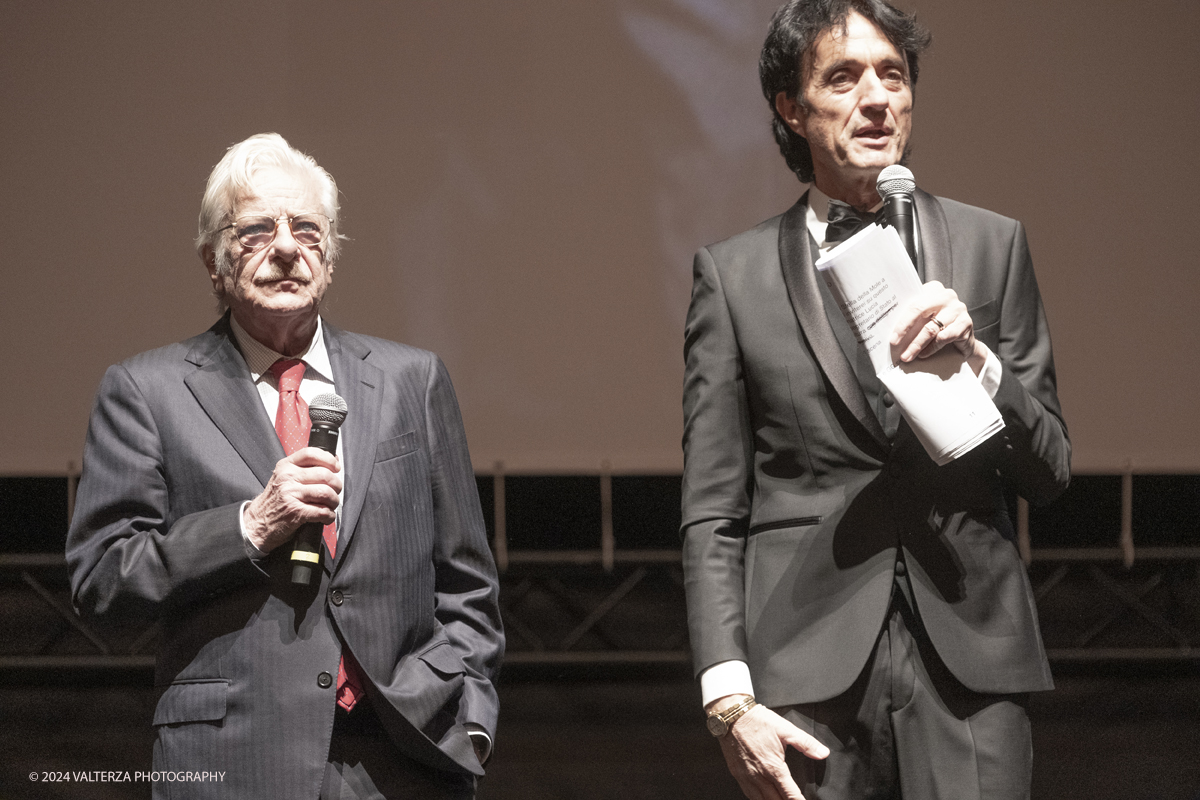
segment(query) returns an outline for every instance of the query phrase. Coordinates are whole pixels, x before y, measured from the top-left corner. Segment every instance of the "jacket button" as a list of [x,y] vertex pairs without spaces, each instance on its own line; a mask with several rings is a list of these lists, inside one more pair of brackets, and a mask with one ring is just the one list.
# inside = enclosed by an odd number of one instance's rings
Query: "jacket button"
[[885,390],[882,394],[881,398],[884,406],[890,408],[894,403],[894,399],[890,392]]
[[334,589],[330,594],[330,600],[334,606],[341,606],[343,602],[344,598],[343,593],[339,590]]
[[895,575],[902,576],[906,575],[907,570],[904,561],[898,560],[895,565]]
[[332,675],[328,672],[322,672],[318,674],[317,682],[319,687],[323,689],[329,688],[333,682]]

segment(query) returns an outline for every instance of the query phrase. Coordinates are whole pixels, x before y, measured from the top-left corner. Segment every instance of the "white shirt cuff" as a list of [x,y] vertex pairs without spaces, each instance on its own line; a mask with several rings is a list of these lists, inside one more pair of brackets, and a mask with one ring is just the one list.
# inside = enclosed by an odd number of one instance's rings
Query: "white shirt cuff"
[[481,764],[485,763],[490,759],[493,743],[491,736],[478,724],[468,722],[465,726],[471,739],[473,745],[479,743],[483,743],[483,755],[481,760]]
[[239,523],[239,528],[245,548],[247,556],[253,559],[258,559],[265,558],[268,554],[262,551],[254,545],[248,536],[245,526],[244,519],[244,514],[250,501],[246,501],[242,505],[239,511],[238,519]]
[[714,700],[733,694],[754,695],[753,687],[748,665],[741,660],[730,660],[713,665],[702,672],[700,678],[702,697],[702,705],[706,706]]
[[982,386],[990,398],[994,398],[998,390],[1002,377],[1002,365],[998,358],[980,341],[979,346],[983,347],[987,353],[986,361],[978,377]]

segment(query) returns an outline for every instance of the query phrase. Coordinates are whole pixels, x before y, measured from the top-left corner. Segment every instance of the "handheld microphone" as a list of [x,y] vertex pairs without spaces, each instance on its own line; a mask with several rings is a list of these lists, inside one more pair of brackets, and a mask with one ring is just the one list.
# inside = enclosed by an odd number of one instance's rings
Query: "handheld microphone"
[[912,171],[902,165],[891,165],[882,170],[877,179],[877,190],[884,202],[882,213],[882,220],[896,229],[915,268],[917,264],[913,194],[915,187],[915,182]]
[[[337,394],[327,393],[315,397],[308,407],[311,424],[308,446],[318,448],[336,456],[339,430],[346,418],[348,410],[346,402]],[[313,522],[302,525],[296,532],[293,549],[290,559],[293,565],[291,583],[299,585],[310,585],[314,564],[319,564],[323,524]]]

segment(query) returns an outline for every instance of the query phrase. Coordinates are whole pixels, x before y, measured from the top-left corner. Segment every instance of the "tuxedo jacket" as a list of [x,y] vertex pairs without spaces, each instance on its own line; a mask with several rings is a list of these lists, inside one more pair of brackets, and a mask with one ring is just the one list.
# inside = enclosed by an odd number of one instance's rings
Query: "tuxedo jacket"
[[94,404],[67,553],[74,602],[82,614],[159,621],[161,629],[155,676],[162,693],[155,711],[154,770],[224,772],[222,782],[156,784],[155,797],[317,798],[330,746],[339,656],[351,652],[366,677],[368,700],[399,747],[412,757],[444,771],[482,774],[464,724],[475,723],[494,735],[498,708],[494,681],[503,648],[496,579],[457,403],[447,372],[435,354],[323,325],[337,392],[346,400],[344,490],[336,560],[322,547],[323,566],[312,587],[292,587],[286,544],[262,559],[250,559],[239,526],[240,506],[260,493],[284,452],[230,331],[228,314],[208,331],[192,339],[133,357],[107,370]]
[[1005,492],[1015,492],[1038,504],[1060,494],[1069,480],[1070,446],[1059,405],[1048,329],[1021,224],[990,212],[919,192],[915,195],[924,277],[953,288],[969,309],[978,336],[1002,362],[1002,379],[994,400],[1005,422],[1003,432],[947,466],[937,467],[905,423],[887,436],[826,316],[806,224],[806,197],[784,214],[744,233],[701,250],[694,260],[694,286],[685,332],[683,535],[689,625],[696,671],[733,659],[748,662],[758,701],[773,706],[821,701],[843,693],[861,672],[884,625],[897,572],[907,573],[918,614],[941,658],[962,683],[979,692],[1021,692],[1052,687],[1033,597],[1017,548]]

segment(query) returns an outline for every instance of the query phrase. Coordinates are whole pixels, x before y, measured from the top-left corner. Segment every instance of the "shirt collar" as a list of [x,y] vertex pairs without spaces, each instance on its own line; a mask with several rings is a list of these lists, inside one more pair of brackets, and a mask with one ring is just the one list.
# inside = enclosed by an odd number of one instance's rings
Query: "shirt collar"
[[[815,240],[821,248],[828,247],[825,243],[825,236],[828,223],[828,214],[831,198],[812,184],[808,191],[808,206],[806,214],[806,225]],[[882,200],[869,211],[878,212],[883,206]]]
[[[233,335],[255,382],[259,382],[275,361],[287,357],[256,341],[230,314],[230,321]],[[316,328],[313,338],[305,352],[298,357],[306,363],[306,372],[312,371],[329,381],[333,382],[333,374],[323,335],[323,323],[318,315]]]

